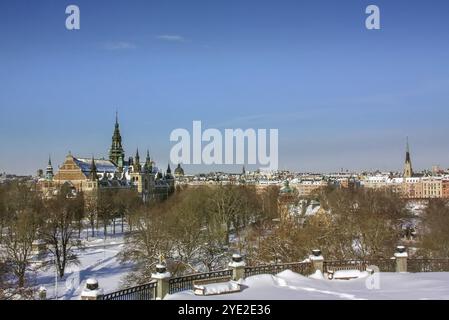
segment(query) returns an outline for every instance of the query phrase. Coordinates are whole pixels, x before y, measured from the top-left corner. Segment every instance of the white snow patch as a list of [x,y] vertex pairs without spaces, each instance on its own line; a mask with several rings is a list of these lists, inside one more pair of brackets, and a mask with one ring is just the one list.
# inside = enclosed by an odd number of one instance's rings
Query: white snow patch
[[373,290],[366,285],[367,273],[361,272],[359,278],[346,281],[339,280],[317,279],[317,273],[307,278],[288,270],[274,276],[265,274],[249,277],[242,282],[242,292],[211,296],[195,296],[191,290],[169,295],[165,299],[214,299],[237,300],[335,300],[343,299],[358,300],[383,300],[387,299],[400,300],[432,299],[449,300],[449,272],[445,273],[378,273],[379,279],[379,289]]

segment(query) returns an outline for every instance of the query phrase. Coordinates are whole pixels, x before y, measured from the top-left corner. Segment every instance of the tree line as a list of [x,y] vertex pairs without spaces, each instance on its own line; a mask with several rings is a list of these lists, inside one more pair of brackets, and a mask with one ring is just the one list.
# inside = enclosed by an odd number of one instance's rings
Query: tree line
[[46,247],[46,255],[42,267],[56,267],[59,277],[63,278],[68,266],[79,262],[77,253],[83,249],[83,242],[91,237],[101,236],[108,237],[107,227],[112,226],[112,235],[119,228],[124,232],[124,225],[129,219],[131,210],[141,204],[141,199],[135,190],[121,190],[105,189],[92,196],[85,195],[81,192],[75,193],[69,186],[65,185],[54,195],[50,198],[44,198],[33,183],[9,182],[0,186],[0,288],[5,287],[12,292],[34,285],[31,275],[40,267],[36,264],[36,249],[39,242]]
[[134,272],[130,273],[127,278],[126,285],[149,282],[157,264],[163,262],[167,265],[168,270],[174,275],[180,275],[222,269],[229,261],[230,253],[237,251],[241,252],[244,248],[248,230],[258,223],[272,219],[277,216],[277,198],[278,188],[270,188],[261,192],[252,186],[232,185],[221,185],[219,186],[205,186],[189,187],[177,192],[165,202],[143,206],[136,211],[132,218],[134,230],[126,236],[125,247],[121,254],[122,262],[131,262],[135,264]]
[[439,199],[431,200],[419,216],[413,215],[406,201],[391,191],[381,190],[325,188],[308,197],[300,197],[294,193],[288,208],[298,206],[300,200],[310,204],[317,200],[321,208],[311,216],[303,210],[281,217],[279,187],[258,188],[254,186],[242,185],[217,185],[179,188],[168,200],[144,203],[135,190],[101,189],[95,196],[75,193],[67,186],[63,186],[59,192],[50,198],[44,198],[33,185],[15,182],[0,184],[0,295],[14,288],[18,290],[32,286],[33,282],[28,276],[34,268],[33,261],[36,257],[35,247],[36,239],[44,243],[52,264],[62,279],[68,265],[78,263],[78,254],[83,248],[83,241],[100,235],[106,237],[118,230],[125,233],[125,245],[119,257],[123,263],[133,263],[134,269],[126,278],[126,285],[148,282],[157,263],[164,262],[174,275],[180,275],[226,268],[232,254],[237,252],[243,254],[247,263],[254,265],[261,264],[301,261],[309,255],[312,249],[320,248],[327,259],[363,259],[390,258],[396,245],[404,240],[405,225],[417,224],[419,237],[412,243],[416,248],[416,257],[449,257],[449,201]]

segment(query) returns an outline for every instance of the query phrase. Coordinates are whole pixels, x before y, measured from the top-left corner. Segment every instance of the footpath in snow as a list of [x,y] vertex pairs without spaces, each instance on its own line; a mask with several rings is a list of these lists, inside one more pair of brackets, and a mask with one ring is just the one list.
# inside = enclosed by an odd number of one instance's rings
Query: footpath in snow
[[[122,284],[123,277],[131,271],[132,265],[125,264],[121,264],[117,256],[124,245],[124,238],[122,233],[118,232],[113,236],[111,233],[106,239],[98,238],[89,238],[89,241],[84,242],[85,248],[82,250],[75,250],[79,260],[79,266],[72,265],[67,268],[64,279],[58,279],[58,299],[65,300],[69,299],[76,300],[80,298],[80,295],[85,286],[86,280],[91,277],[95,277],[98,281],[105,293],[112,292],[119,289]],[[55,269],[53,265],[48,268],[39,270],[36,275],[35,281],[37,287],[44,286],[47,290],[47,299],[54,299],[55,295]]]

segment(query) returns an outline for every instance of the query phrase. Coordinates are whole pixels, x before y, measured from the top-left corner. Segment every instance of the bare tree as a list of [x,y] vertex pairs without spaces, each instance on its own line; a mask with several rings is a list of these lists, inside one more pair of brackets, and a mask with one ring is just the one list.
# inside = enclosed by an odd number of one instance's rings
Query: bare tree
[[132,228],[132,218],[133,214],[142,204],[142,198],[138,194],[136,190],[130,190],[126,189],[124,190],[119,190],[115,196],[113,200],[114,200],[114,206],[117,216],[121,218],[121,232],[124,233],[124,225],[125,219],[127,222],[131,232]]
[[9,269],[17,279],[18,287],[24,287],[26,280],[26,272],[28,269],[32,255],[32,244],[36,237],[37,231],[41,222],[42,203],[37,193],[28,185],[16,182],[7,186],[4,195],[3,209],[7,219],[4,223],[4,227],[2,231],[4,235],[3,239],[4,257]]
[[113,216],[114,210],[114,191],[107,189],[103,189],[98,191],[96,202],[97,208],[97,219],[100,219],[102,223],[104,236],[106,239],[107,235],[107,228],[110,223]]
[[228,246],[230,242],[230,236],[232,231],[238,233],[240,229],[245,227],[250,222],[255,222],[262,211],[261,202],[254,188],[249,186],[221,185],[205,191],[208,192],[209,196],[205,204],[207,212],[210,221],[214,221],[222,226],[225,231],[225,241]]
[[197,272],[201,262],[200,257],[200,252],[201,246],[204,242],[204,231],[203,233],[204,218],[203,213],[204,195],[193,190],[189,190],[174,195],[169,201],[171,204],[170,209],[167,213],[168,232],[172,240],[173,246],[173,252],[170,254],[174,264],[173,273],[180,274],[188,272]]
[[87,218],[90,229],[91,237],[95,237],[95,231],[98,219],[97,204],[97,199],[96,194],[95,194],[89,193],[91,194],[84,194],[85,208],[85,217]]
[[134,270],[126,278],[126,283],[131,284],[140,284],[150,281],[152,273],[156,264],[162,260],[166,260],[171,257],[172,247],[172,243],[170,237],[167,232],[167,227],[164,209],[158,206],[144,206],[138,210],[132,218],[134,227],[134,231],[125,236],[125,246],[120,255],[122,263],[133,262],[134,266]]
[[5,300],[7,296],[7,292],[4,291],[8,288],[6,281],[7,271],[6,263],[0,257],[0,300]]
[[8,263],[10,269],[18,281],[18,287],[24,287],[26,279],[25,276],[30,264],[31,259],[33,255],[32,249],[33,249],[32,243],[36,238],[38,227],[37,221],[32,211],[28,210],[24,210],[17,213],[16,217],[10,220],[8,224],[6,234],[4,238],[3,245],[5,255],[5,259]]
[[3,231],[7,220],[6,199],[6,186],[2,184],[0,184],[0,244],[2,243],[3,235]]
[[422,222],[422,234],[421,238],[422,254],[435,257],[449,257],[449,205],[447,200],[439,199],[432,199],[423,213]]
[[82,202],[78,201],[71,196],[71,192],[67,189],[63,187],[56,198],[48,200],[46,204],[46,209],[47,213],[46,218],[46,222],[41,231],[41,237],[46,242],[48,249],[54,256],[58,273],[61,278],[63,277],[67,266],[72,263],[78,263],[77,255],[75,254],[75,250],[79,243],[72,237],[76,231],[76,224],[74,223],[77,211]]
[[84,194],[80,191],[73,200],[73,204],[72,205],[74,217],[76,225],[78,232],[78,239],[81,239],[81,233],[84,226],[83,222],[85,217],[86,212],[85,209],[86,207]]

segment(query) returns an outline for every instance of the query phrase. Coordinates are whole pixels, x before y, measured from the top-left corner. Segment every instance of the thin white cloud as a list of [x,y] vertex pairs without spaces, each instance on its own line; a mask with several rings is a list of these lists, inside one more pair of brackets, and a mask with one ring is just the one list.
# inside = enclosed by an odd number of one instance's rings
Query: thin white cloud
[[103,48],[107,50],[126,50],[135,49],[138,47],[134,44],[129,42],[120,41],[116,41],[118,42],[108,42],[103,44]]
[[159,35],[155,37],[160,40],[172,42],[185,42],[188,40],[183,37],[184,36],[176,35]]

